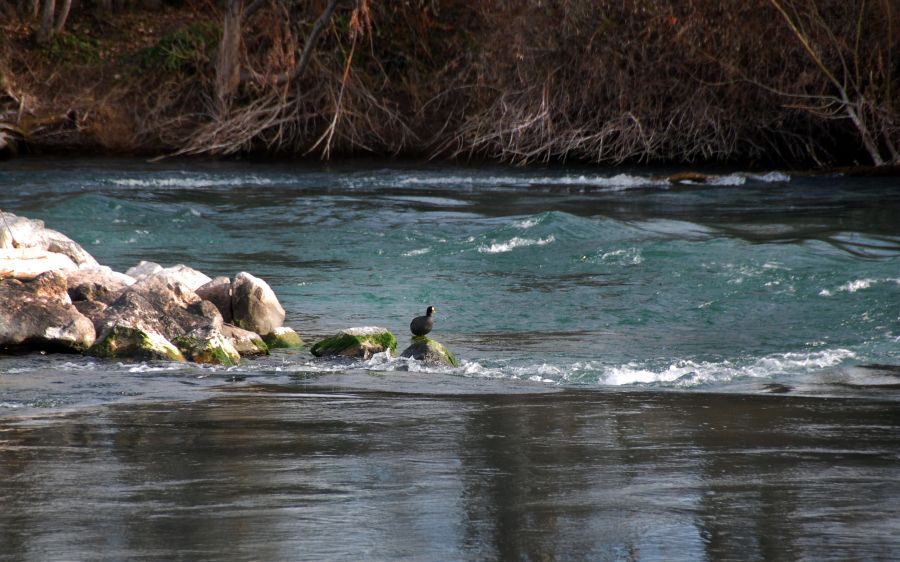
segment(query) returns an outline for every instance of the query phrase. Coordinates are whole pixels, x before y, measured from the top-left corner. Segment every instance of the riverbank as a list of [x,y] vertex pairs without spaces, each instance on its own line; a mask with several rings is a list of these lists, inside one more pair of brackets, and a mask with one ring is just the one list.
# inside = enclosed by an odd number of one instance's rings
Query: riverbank
[[[105,9],[75,2],[61,31],[38,43],[39,19],[10,8],[0,22],[0,118],[9,156],[17,150],[50,153],[169,155],[176,154],[259,155],[319,158],[365,154],[510,162],[659,163],[735,163],[805,168],[890,163],[900,145],[900,121],[890,98],[900,79],[887,54],[900,51],[898,14],[886,3],[836,3],[827,10],[779,13],[777,0],[696,5],[686,2],[574,2],[472,3],[452,0],[416,3],[338,3],[329,16],[326,1],[288,5],[232,1],[238,12],[192,3],[147,1]],[[815,40],[816,50],[804,51],[803,37]],[[304,65],[302,54],[309,42],[310,59]],[[801,22],[805,37],[789,24]]]

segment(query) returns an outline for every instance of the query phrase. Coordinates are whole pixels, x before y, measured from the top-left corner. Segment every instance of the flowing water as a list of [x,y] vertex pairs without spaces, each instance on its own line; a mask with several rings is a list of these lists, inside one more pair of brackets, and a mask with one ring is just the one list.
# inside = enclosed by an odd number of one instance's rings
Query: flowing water
[[79,242],[101,262],[123,272],[141,260],[190,265],[212,276],[248,271],[269,281],[287,311],[286,322],[310,342],[348,326],[378,325],[390,328],[404,346],[410,318],[437,306],[434,336],[462,360],[459,368],[438,368],[381,355],[367,361],[336,363],[312,358],[307,350],[281,351],[231,367],[104,361],[73,355],[0,355],[0,559],[269,559],[305,559],[888,560],[900,558],[900,288],[900,182],[895,178],[808,177],[779,172],[722,172],[707,185],[668,186],[659,169],[523,168],[360,162],[323,165],[41,159],[6,163],[0,170],[0,209],[44,221]]

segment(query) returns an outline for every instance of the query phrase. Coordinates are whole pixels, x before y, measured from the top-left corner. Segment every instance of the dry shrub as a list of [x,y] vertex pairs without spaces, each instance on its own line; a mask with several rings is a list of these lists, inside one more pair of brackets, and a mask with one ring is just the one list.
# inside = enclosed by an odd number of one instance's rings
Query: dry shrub
[[[571,158],[600,162],[647,161],[682,161],[775,158],[792,160],[830,157],[856,133],[839,112],[824,115],[798,103],[798,96],[821,96],[829,85],[768,1],[726,0],[722,2],[554,0],[497,4],[485,9],[487,35],[473,74],[462,78],[476,85],[476,99],[450,138],[439,145],[440,154],[478,154],[518,162]],[[858,2],[817,2],[831,8],[823,13],[822,29],[832,29],[837,37],[853,37],[845,22],[855,25],[854,8]],[[889,33],[870,31],[860,38],[861,68],[876,69],[878,57],[869,55],[890,39]],[[896,68],[870,81],[884,84],[896,79]]]
[[[239,72],[223,82],[215,49],[197,47],[188,30],[167,40],[189,48],[163,68],[140,72],[117,99],[95,92],[88,72],[73,81],[48,69],[30,72],[48,83],[51,92],[73,92],[71,99],[52,102],[90,110],[84,99],[128,107],[139,146],[184,153],[230,154],[256,151],[323,156],[363,152],[448,157],[485,157],[519,163],[570,159],[592,162],[634,162],[744,160],[806,161],[897,160],[900,124],[894,99],[900,85],[898,10],[891,0],[515,0],[472,2],[467,0],[341,1],[314,48],[309,66],[294,80],[282,79],[297,68],[308,39],[329,0],[247,2],[262,7],[243,17],[239,41],[232,44]],[[212,23],[221,31],[224,13],[207,4],[191,14],[200,39]],[[123,123],[123,111],[93,111]]]

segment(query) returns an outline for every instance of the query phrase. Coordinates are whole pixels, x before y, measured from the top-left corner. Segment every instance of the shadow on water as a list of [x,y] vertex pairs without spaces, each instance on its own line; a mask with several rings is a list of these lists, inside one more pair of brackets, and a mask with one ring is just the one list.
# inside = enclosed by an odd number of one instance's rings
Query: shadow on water
[[359,559],[393,560],[500,559],[658,560],[893,559],[900,551],[900,541],[895,532],[900,506],[900,418],[893,404],[855,400],[635,392],[563,392],[546,394],[444,396],[331,390],[320,386],[259,386],[205,401],[180,404],[118,406],[52,418],[0,421],[0,540],[3,559]]

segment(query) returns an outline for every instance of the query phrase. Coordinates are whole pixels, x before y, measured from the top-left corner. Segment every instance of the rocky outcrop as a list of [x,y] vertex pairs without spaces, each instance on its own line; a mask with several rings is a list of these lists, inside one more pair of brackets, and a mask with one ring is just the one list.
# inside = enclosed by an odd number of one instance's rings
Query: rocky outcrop
[[236,276],[231,288],[232,300],[233,323],[237,326],[261,334],[269,334],[284,324],[285,312],[275,294],[266,282],[246,272],[241,272]]
[[375,354],[389,350],[393,354],[396,350],[397,340],[389,330],[379,327],[357,327],[343,330],[314,344],[310,350],[313,355],[319,357],[344,357],[366,359],[370,358]]
[[14,279],[0,280],[0,329],[0,349],[10,350],[31,349],[42,349],[80,352],[91,346],[95,340],[94,324],[74,307],[68,295],[65,277],[61,273],[52,271],[45,273],[30,281],[24,282]]
[[454,367],[459,366],[459,362],[455,357],[444,345],[437,341],[424,336],[414,336],[410,345],[399,356],[406,358],[412,358],[423,362],[430,365],[445,365]]
[[[260,355],[269,353],[269,346],[260,334],[265,334],[273,347],[297,347],[303,344],[296,332],[282,326],[285,313],[273,291],[266,282],[247,273],[238,273],[233,284],[226,276],[213,280],[201,272],[184,265],[165,267],[152,262],[141,262],[124,274],[100,265],[76,243],[58,232],[45,228],[43,222],[2,213],[5,224],[0,223],[0,350],[46,349],[72,351],[85,351],[96,356],[144,360],[170,360],[233,365],[239,363],[241,355]],[[232,320],[241,327],[229,324]]]

